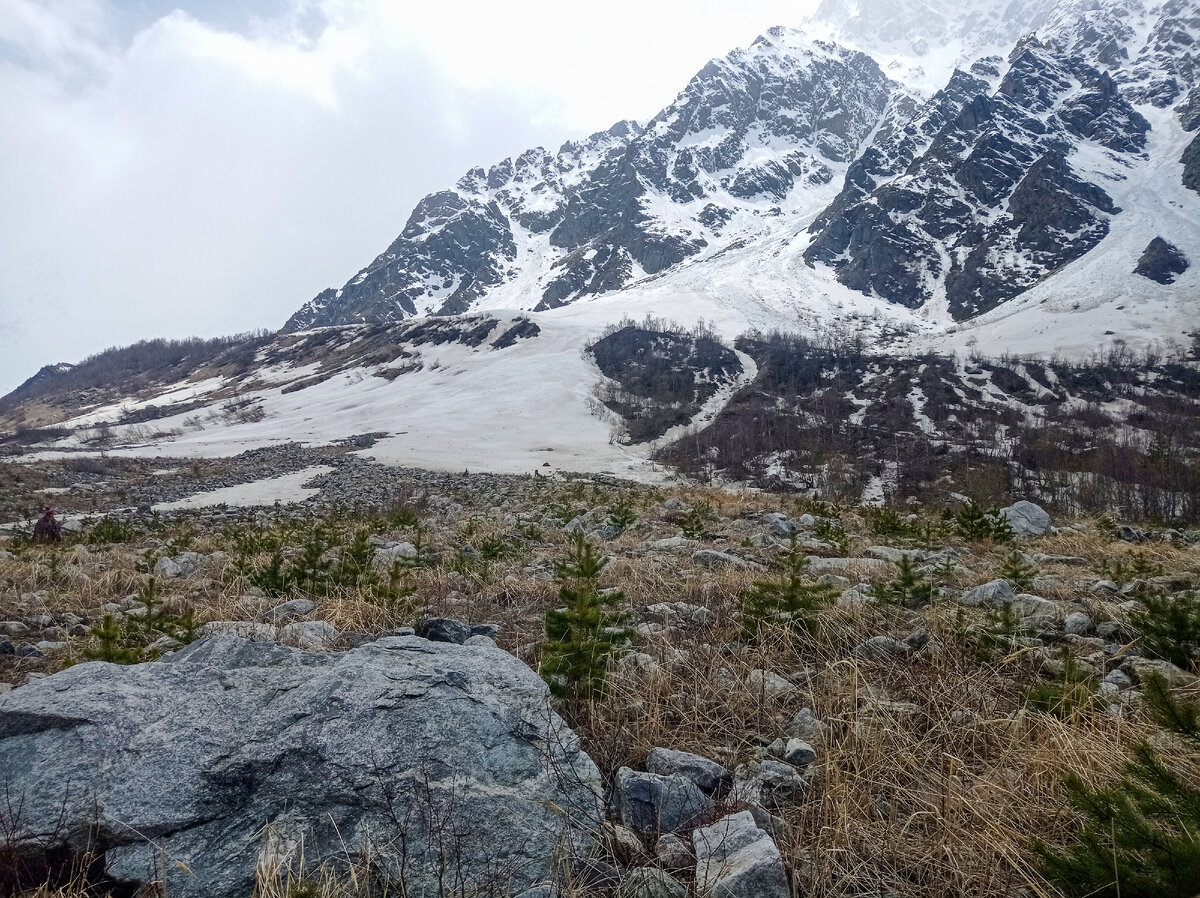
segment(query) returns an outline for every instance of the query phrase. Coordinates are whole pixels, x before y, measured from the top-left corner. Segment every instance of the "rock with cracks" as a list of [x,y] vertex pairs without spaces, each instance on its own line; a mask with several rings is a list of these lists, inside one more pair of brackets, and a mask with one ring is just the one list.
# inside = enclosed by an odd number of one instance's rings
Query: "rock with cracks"
[[701,898],[790,898],[791,892],[780,852],[768,834],[757,827],[750,811],[742,811],[692,833],[696,856],[696,889]]
[[172,898],[230,898],[254,892],[256,868],[297,869],[302,854],[306,871],[358,857],[413,895],[436,889],[436,868],[443,866],[469,889],[513,894],[553,876],[569,842],[586,852],[601,818],[600,775],[569,728],[549,708],[546,687],[528,667],[502,650],[431,642],[414,637],[388,637],[343,653],[319,653],[225,636],[196,642],[163,661],[125,667],[99,662],[81,664],[0,697],[0,775],[22,812],[14,821],[17,849],[40,855],[53,849],[100,849],[108,876],[130,884],[164,877]]

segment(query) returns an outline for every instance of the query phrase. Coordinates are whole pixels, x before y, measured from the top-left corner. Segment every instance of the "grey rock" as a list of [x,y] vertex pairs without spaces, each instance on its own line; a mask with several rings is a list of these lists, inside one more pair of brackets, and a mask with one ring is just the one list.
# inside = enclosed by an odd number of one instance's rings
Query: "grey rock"
[[163,557],[158,560],[153,569],[154,576],[163,579],[174,579],[183,575],[184,571],[182,566],[172,558],[168,557]]
[[785,698],[795,692],[797,687],[787,679],[770,671],[760,669],[756,669],[749,672],[747,679],[747,685],[755,694],[766,698],[777,699]]
[[618,898],[686,898],[687,889],[664,871],[653,867],[642,867],[630,870],[622,880],[617,892]]
[[22,637],[29,633],[30,627],[22,621],[8,620],[10,621],[0,621],[0,636],[13,637]]
[[1022,499],[1010,506],[1000,509],[1000,514],[1008,520],[1016,536],[1023,538],[1034,538],[1045,534],[1051,529],[1051,516],[1043,509],[1034,503]]
[[471,636],[464,641],[463,645],[474,647],[478,646],[492,648],[497,648],[497,643],[489,636],[478,634]]
[[795,714],[789,722],[783,726],[783,730],[785,735],[803,740],[810,743],[823,743],[828,737],[828,726],[818,718],[810,708],[803,708]]
[[671,871],[680,871],[690,869],[694,863],[694,854],[690,843],[679,836],[671,833],[665,833],[659,837],[655,844],[655,857],[663,869]]
[[1111,686],[1118,690],[1124,690],[1132,688],[1133,683],[1129,676],[1119,669],[1114,669],[1108,673],[1103,677],[1102,682]]
[[828,573],[844,574],[848,572],[865,575],[877,574],[882,575],[889,575],[895,571],[890,562],[875,558],[832,558],[816,556],[808,556],[808,572],[813,575]]
[[[458,829],[462,879],[468,891],[505,870],[504,890],[514,893],[546,880],[569,820],[577,857],[588,852],[601,810],[601,776],[569,729],[549,708],[546,685],[521,662],[504,652],[391,637],[342,653],[311,653],[289,647],[221,637],[195,642],[163,661],[124,667],[97,662],[81,664],[0,697],[0,772],[31,820],[60,821],[55,838],[74,849],[103,844],[106,872],[120,880],[145,880],[167,855],[166,888],[176,898],[246,895],[253,889],[264,821],[270,823],[284,864],[297,860],[284,849],[303,841],[306,870],[360,849],[369,831],[373,856],[384,874],[397,878],[395,818],[409,820],[407,888],[419,892],[437,887],[426,846],[449,828]],[[104,808],[97,833],[95,808]]]
[[737,800],[760,805],[765,808],[774,808],[791,801],[809,787],[809,781],[791,766],[780,761],[766,759],[762,761],[741,765],[735,770],[733,793]]
[[665,551],[679,549],[689,548],[696,545],[698,541],[679,536],[655,540],[649,544],[649,548],[654,551]]
[[302,598],[296,598],[276,606],[265,613],[262,618],[264,622],[279,625],[296,619],[311,613],[316,607],[315,603],[310,600]]
[[743,811],[724,818],[709,826],[698,829],[693,833],[693,843],[696,856],[696,889],[700,898],[791,898],[791,893],[781,854],[769,835],[758,827],[749,811]]
[[902,549],[885,546],[871,546],[864,551],[869,556],[898,564],[906,558],[911,562],[924,562],[929,554],[921,549]]
[[782,539],[786,539],[796,532],[797,528],[795,524],[789,520],[787,516],[778,512],[764,514],[762,521],[767,524],[772,535]]
[[1083,636],[1090,632],[1093,626],[1093,621],[1090,615],[1081,611],[1077,611],[1067,615],[1064,622],[1064,633]]
[[340,633],[331,623],[321,620],[299,621],[287,624],[279,630],[279,638],[281,642],[312,650],[326,650],[332,647],[338,640]]
[[732,773],[721,764],[696,754],[664,748],[653,748],[647,757],[646,766],[648,771],[662,776],[681,775],[692,781],[707,795],[719,795],[724,793],[732,783]]
[[698,786],[687,777],[677,774],[667,776],[636,771],[622,766],[617,773],[613,791],[613,805],[620,822],[636,832],[647,833],[674,832],[690,830],[712,813],[714,806],[712,800],[702,792]]
[[810,744],[798,738],[776,739],[768,748],[769,753],[791,765],[799,767],[807,766],[815,762],[817,757],[816,752]]
[[470,626],[460,621],[448,618],[427,618],[420,621],[416,628],[416,635],[424,639],[436,642],[454,643],[461,645],[474,634]]
[[621,882],[620,871],[612,864],[602,859],[591,857],[575,857],[570,860],[570,880],[573,887],[586,893],[593,892],[610,892],[619,886]]
[[701,567],[710,568],[728,567],[741,568],[748,567],[748,562],[744,559],[728,553],[710,549],[697,550],[692,555],[692,561]]
[[372,566],[377,569],[390,572],[397,562],[414,561],[418,556],[418,552],[415,546],[407,542],[402,542],[394,546],[378,549],[372,559]]
[[274,642],[278,635],[278,628],[270,624],[241,621],[217,621],[204,624],[201,628],[201,635],[206,636],[231,636],[257,642]]
[[908,656],[912,650],[909,645],[886,635],[877,635],[856,646],[853,650],[853,655],[862,659],[881,663]]
[[965,591],[960,600],[962,604],[973,606],[1000,607],[1006,602],[1011,602],[1017,597],[1007,580],[997,579]]

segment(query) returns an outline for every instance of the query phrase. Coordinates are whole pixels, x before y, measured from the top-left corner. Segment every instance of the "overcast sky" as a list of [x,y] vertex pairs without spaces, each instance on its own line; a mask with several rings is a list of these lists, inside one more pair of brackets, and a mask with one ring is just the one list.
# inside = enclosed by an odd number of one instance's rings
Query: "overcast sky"
[[601,4],[571,4],[561,0],[400,2],[362,0],[0,0],[0,395],[51,361],[75,361],[109,346],[154,336],[212,335],[280,325],[296,308],[326,286],[340,286],[395,237],[418,198],[452,183],[472,165],[487,165],[537,144],[552,148],[626,118],[647,118],[672,99],[706,60],[746,43],[774,24],[797,24],[807,2],[614,0]]

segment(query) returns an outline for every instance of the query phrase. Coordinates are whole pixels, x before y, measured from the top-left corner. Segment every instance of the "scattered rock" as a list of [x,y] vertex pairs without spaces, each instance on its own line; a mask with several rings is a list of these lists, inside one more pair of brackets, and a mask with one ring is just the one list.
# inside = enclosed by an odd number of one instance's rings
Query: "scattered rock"
[[791,801],[809,786],[808,780],[789,765],[779,761],[768,759],[739,766],[735,771],[733,793],[737,800],[759,805],[765,808],[774,808]]
[[694,856],[690,842],[672,833],[665,833],[659,837],[655,844],[655,856],[662,868],[671,871],[681,871],[691,869],[694,863]]
[[648,756],[646,765],[649,772],[664,776],[679,775],[691,780],[706,794],[719,796],[727,790],[732,782],[732,773],[725,767],[714,761],[692,753],[664,748],[653,748]]
[[697,829],[693,834],[693,843],[696,856],[696,871],[695,878],[697,893],[702,898],[792,898],[782,858],[770,836],[756,825],[750,812],[743,811],[721,819],[710,826]]
[[1051,516],[1043,509],[1034,503],[1022,499],[1010,506],[1000,509],[1000,515],[1007,519],[1013,530],[1015,535],[1021,538],[1032,538],[1044,535],[1051,529]]
[[971,606],[1002,607],[1004,603],[1012,601],[1017,597],[1007,580],[997,579],[968,590],[963,594],[960,600],[962,604]]
[[886,635],[877,635],[856,646],[853,650],[853,655],[862,659],[881,663],[908,656],[912,650],[909,645]]
[[617,892],[618,898],[686,898],[687,889],[664,871],[653,867],[642,867],[630,870],[623,879]]
[[474,634],[471,627],[463,622],[448,618],[425,618],[420,621],[416,628],[416,636],[434,642],[451,643],[462,645]]
[[262,620],[266,623],[279,625],[310,614],[316,607],[315,603],[310,600],[302,598],[296,598],[288,601],[274,607],[263,615]]
[[747,678],[747,683],[750,689],[758,695],[773,699],[783,699],[796,691],[797,687],[792,683],[783,677],[770,671],[759,669],[751,670]]
[[411,543],[402,542],[394,546],[378,549],[372,559],[372,566],[377,569],[390,572],[397,562],[411,561],[418,558],[418,550]]
[[1083,636],[1088,634],[1092,630],[1093,624],[1093,620],[1089,614],[1078,610],[1067,615],[1064,622],[1064,633]]
[[613,791],[613,805],[620,822],[636,832],[645,833],[678,832],[692,829],[713,812],[714,804],[693,781],[679,774],[665,775],[635,771],[627,767],[621,767],[617,773]]
[[807,766],[815,762],[817,757],[816,752],[810,744],[798,738],[776,739],[768,748],[769,753],[791,765],[799,767]]
[[693,562],[701,567],[710,568],[728,567],[745,568],[750,565],[746,560],[728,553],[710,549],[702,549],[693,553],[691,557]]
[[279,630],[279,638],[282,642],[302,648],[318,651],[331,649],[337,642],[339,638],[339,631],[329,622],[321,620],[313,621],[300,621],[287,624]]

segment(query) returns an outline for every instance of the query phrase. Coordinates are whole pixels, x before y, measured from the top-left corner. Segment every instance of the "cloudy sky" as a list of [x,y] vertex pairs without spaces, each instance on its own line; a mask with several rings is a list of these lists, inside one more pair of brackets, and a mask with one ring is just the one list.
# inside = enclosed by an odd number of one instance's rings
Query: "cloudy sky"
[[799,22],[810,0],[698,0],[610,0],[602,4],[568,4],[560,0],[401,2],[378,0],[0,0],[0,395],[51,361],[76,361],[103,348],[152,336],[213,335],[281,325],[291,312],[325,286],[339,286],[394,238],[418,198],[453,182],[472,165],[488,164],[536,145],[551,147],[630,117],[647,118],[671,100],[706,60],[748,42],[771,25]]

